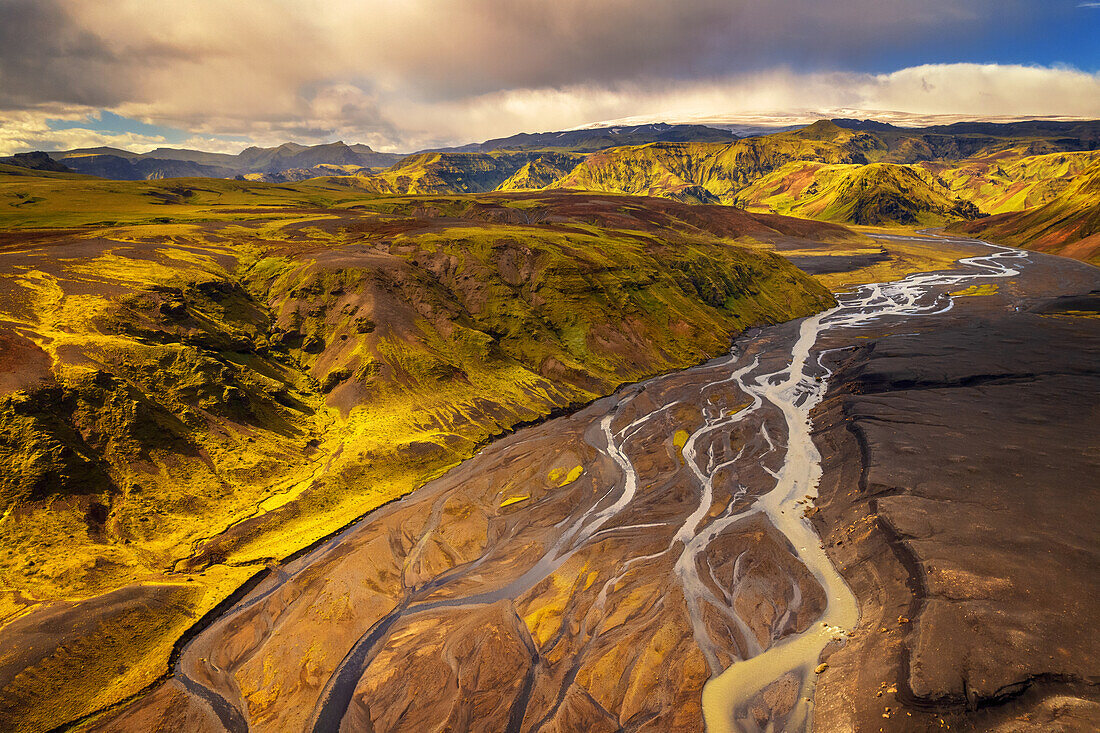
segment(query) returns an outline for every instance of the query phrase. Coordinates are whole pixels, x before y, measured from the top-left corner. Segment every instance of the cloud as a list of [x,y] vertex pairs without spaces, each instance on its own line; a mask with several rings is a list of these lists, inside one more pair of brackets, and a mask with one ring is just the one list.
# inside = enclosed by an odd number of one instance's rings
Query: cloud
[[78,127],[62,129],[53,129],[47,120],[81,120],[87,118],[88,110],[68,111],[54,108],[46,112],[37,111],[17,111],[4,114],[0,122],[0,157],[29,150],[57,150],[104,146],[116,147],[137,152],[144,152],[166,144],[166,138],[158,135],[146,135],[130,132],[111,133]]
[[123,100],[162,104],[165,114],[187,115],[203,101],[230,114],[242,110],[271,115],[291,113],[300,89],[315,83],[370,79],[381,86],[430,100],[479,95],[502,89],[619,82],[643,76],[686,78],[793,60],[834,65],[847,48],[885,48],[926,33],[974,26],[983,11],[1020,5],[1020,0],[971,0],[965,12],[955,0],[849,0],[841,5],[808,0],[775,0],[766,4],[747,0],[552,0],[401,0],[234,0],[196,0],[151,4],[145,0],[3,0],[5,20],[0,36],[0,106],[33,105],[39,94],[60,102],[110,106]]
[[126,78],[115,75],[121,65],[108,40],[81,26],[55,2],[30,0],[0,0],[4,21],[0,25],[0,108],[14,109],[58,103],[104,107],[123,102],[127,97]]
[[[1053,116],[1100,118],[1100,76],[1066,68],[965,64],[921,65],[883,74],[840,72],[803,73],[782,69],[693,81],[648,81],[609,85],[581,85],[559,88],[506,90],[454,100],[431,101],[381,97],[376,93],[347,84],[317,87],[301,104],[299,114],[282,119],[228,124],[232,133],[245,132],[257,144],[276,144],[291,139],[312,142],[337,139],[366,142],[376,149],[406,151],[504,136],[520,131],[542,131],[571,128],[602,120],[729,122],[799,124],[824,116],[869,116],[902,124],[930,122],[945,114],[953,119],[1014,118]],[[87,111],[58,112],[55,108],[47,113],[26,111],[10,116],[0,130],[0,153],[36,148],[50,149],[103,144],[140,150],[164,145],[164,137],[135,134],[116,135],[81,129],[52,130],[45,118],[80,119]],[[183,146],[234,152],[245,146],[240,140],[225,139],[226,131],[215,126],[210,133],[199,132]]]
[[761,120],[775,124],[798,124],[824,116],[862,114],[895,121],[933,121],[938,114],[966,118],[1058,116],[1100,118],[1100,76],[1069,69],[999,65],[951,64],[918,66],[884,74],[860,74],[848,72],[802,73],[782,69],[690,82],[652,82],[615,85],[505,91],[446,103],[397,105],[389,111],[403,121],[405,130],[423,130],[428,134],[414,141],[424,147],[450,140],[484,139],[524,131],[543,131],[573,127],[600,120],[745,122]]
[[[519,131],[572,127],[597,120],[642,115],[749,114],[793,109],[852,107],[982,114],[1096,114],[1095,76],[1068,69],[961,65],[919,66],[881,74],[852,68],[853,61],[955,38],[962,44],[997,20],[1006,29],[1018,29],[1042,10],[1026,0],[847,0],[841,4],[811,0],[679,0],[468,0],[459,4],[448,0],[192,0],[154,4],[143,0],[0,0],[5,19],[0,33],[0,144],[64,145],[79,133],[41,130],[48,111],[61,108],[76,116],[100,109],[230,146],[238,136],[263,144],[344,139],[391,151],[484,139]],[[10,120],[38,120],[36,130],[8,128]],[[87,129],[84,139],[116,137]],[[1013,98],[1014,83],[1024,84]]]
[[875,77],[860,88],[866,102],[884,108],[936,114],[965,113],[988,115],[1038,116],[1048,114],[1100,118],[1100,74],[1091,74],[1068,68],[966,64],[935,64],[909,68]]

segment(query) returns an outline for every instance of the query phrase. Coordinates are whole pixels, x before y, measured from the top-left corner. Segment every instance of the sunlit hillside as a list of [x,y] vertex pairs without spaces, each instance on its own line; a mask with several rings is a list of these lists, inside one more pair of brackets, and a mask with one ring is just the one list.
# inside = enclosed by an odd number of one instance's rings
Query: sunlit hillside
[[[937,226],[999,213],[1014,212],[1048,203],[1072,188],[1100,155],[1093,147],[1093,128],[1086,123],[1068,128],[1027,123],[1016,125],[957,125],[924,130],[823,120],[801,129],[728,142],[660,142],[612,147],[587,153],[538,152],[450,152],[413,155],[381,173],[359,172],[352,184],[378,194],[437,193],[566,189],[650,196],[697,204],[722,204],[825,221],[865,225]],[[531,138],[553,142],[552,136]]]
[[1094,156],[1092,163],[1046,203],[1020,211],[1013,210],[984,219],[952,226],[953,230],[991,239],[996,241],[1083,260],[1100,265],[1100,165]]
[[912,225],[939,225],[948,221],[976,218],[981,213],[974,204],[956,196],[937,179],[920,168],[896,164],[878,163],[863,165],[830,165],[800,162],[789,164],[757,180],[739,192],[736,203],[750,210],[763,210],[821,220],[867,225],[895,224]]
[[291,186],[215,179],[124,182],[6,167],[0,173],[0,251],[7,265],[0,281],[0,619],[11,621],[43,603],[124,592],[139,599],[102,613],[94,629],[37,661],[0,695],[0,720],[22,720],[18,730],[34,730],[73,718],[133,694],[163,672],[172,646],[186,629],[254,574],[471,456],[488,438],[611,392],[615,387],[724,353],[736,332],[820,311],[835,302],[823,286],[763,246],[766,241],[862,240],[840,227],[653,200],[565,193],[377,197],[348,184],[320,179]]

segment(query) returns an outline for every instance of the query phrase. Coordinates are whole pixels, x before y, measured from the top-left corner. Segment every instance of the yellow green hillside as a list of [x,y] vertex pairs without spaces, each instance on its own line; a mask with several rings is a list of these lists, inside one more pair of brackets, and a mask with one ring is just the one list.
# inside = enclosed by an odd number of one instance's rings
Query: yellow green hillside
[[1087,172],[1100,161],[1100,151],[1064,152],[1041,155],[1029,155],[1026,148],[1015,148],[984,157],[972,158],[953,166],[927,162],[921,166],[936,176],[954,194],[974,203],[984,212],[994,214],[1023,210],[1051,202],[1074,185],[1076,178]]
[[797,162],[788,164],[758,179],[739,193],[735,203],[753,211],[761,210],[821,220],[867,225],[894,224],[931,226],[959,219],[974,219],[980,214],[976,206],[957,197],[932,175],[917,167],[885,163],[862,165],[837,165]]
[[1100,160],[1095,160],[1081,174],[1071,179],[1068,186],[1046,203],[1020,211],[1011,211],[976,221],[953,225],[952,230],[989,239],[998,242],[1074,258],[1100,265]]

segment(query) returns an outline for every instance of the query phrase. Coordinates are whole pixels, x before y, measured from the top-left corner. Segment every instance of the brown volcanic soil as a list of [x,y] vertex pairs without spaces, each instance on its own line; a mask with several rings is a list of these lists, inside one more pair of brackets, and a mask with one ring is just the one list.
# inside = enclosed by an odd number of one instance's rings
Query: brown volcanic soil
[[0,329],[0,394],[33,389],[53,382],[53,376],[50,370],[51,360],[48,354],[31,340],[14,331]]
[[[1034,263],[993,296],[957,298],[955,309],[945,316],[910,323],[843,353],[837,380],[815,418],[825,471],[815,522],[830,554],[861,601],[862,620],[852,642],[832,656],[818,689],[815,731],[998,730],[1096,730],[1100,725],[1100,559],[1097,484],[1100,473],[1100,299],[1100,270],[1059,258],[1033,254]],[[1043,297],[1054,291],[1070,297]]]

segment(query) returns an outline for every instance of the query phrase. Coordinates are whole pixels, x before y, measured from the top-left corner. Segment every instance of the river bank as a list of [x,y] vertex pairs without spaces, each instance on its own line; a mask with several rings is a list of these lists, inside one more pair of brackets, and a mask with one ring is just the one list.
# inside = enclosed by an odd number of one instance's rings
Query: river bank
[[1097,688],[1097,614],[1096,487],[1100,376],[1100,319],[1097,312],[1100,270],[1062,258],[1032,253],[1018,276],[955,298],[954,310],[933,321],[915,321],[897,329],[885,324],[856,347],[827,336],[821,345],[841,349],[825,360],[835,370],[834,387],[814,414],[815,437],[823,456],[823,476],[814,521],[829,555],[861,601],[861,623],[844,646],[829,656],[818,686],[816,731],[977,729],[982,731],[1095,730],[1100,721]]

